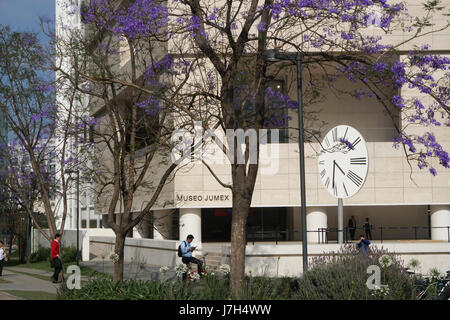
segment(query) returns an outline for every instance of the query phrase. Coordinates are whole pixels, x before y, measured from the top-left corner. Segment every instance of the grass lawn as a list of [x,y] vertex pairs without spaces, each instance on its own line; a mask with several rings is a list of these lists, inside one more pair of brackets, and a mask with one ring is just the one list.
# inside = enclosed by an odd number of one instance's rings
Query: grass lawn
[[[31,269],[40,270],[53,273],[54,269],[50,267],[50,261],[41,261],[37,262],[28,264],[18,264],[14,263],[10,265],[8,261],[8,266],[12,266],[17,269],[18,268],[23,269],[19,273],[31,276],[35,276],[35,277],[43,280],[50,281],[49,277],[47,276],[38,275],[27,272],[27,269]],[[98,275],[107,276],[90,268],[84,266],[80,266],[81,275],[84,276],[90,277]],[[70,265],[75,265],[77,262],[67,262],[63,264],[63,271],[66,275],[67,269]]]
[[9,281],[5,280],[1,278],[0,279],[0,284],[4,283],[2,284],[12,283]]
[[5,290],[6,293],[28,300],[55,300],[57,299],[57,295],[51,293],[39,291],[32,291],[12,290]]

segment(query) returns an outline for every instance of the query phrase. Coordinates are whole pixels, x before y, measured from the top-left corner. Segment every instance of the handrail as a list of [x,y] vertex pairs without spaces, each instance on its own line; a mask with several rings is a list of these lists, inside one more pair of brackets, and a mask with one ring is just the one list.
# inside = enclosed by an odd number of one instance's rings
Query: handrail
[[[375,240],[380,240],[382,242],[389,239],[386,235],[386,231],[405,230],[410,230],[414,240],[418,240],[420,230],[426,230],[431,231],[431,229],[447,229],[447,240],[450,244],[450,226],[440,226],[436,227],[420,226],[383,226],[375,227],[371,226],[370,231],[379,231]],[[342,230],[334,227],[328,228],[319,228],[316,230],[307,230],[308,233],[317,233],[317,239],[318,243],[329,243],[329,234],[336,234],[336,239],[338,239],[339,232],[344,232],[344,242],[348,244],[351,240],[349,236],[350,234],[350,228],[346,227]],[[300,234],[297,238],[301,238],[301,230],[284,230],[280,229],[276,230],[272,229],[265,232],[258,232],[259,238],[253,237],[252,236],[250,241],[247,232],[247,241],[254,243],[260,241],[270,241],[274,239],[273,237],[265,237],[265,234],[272,234],[277,233],[281,236],[284,235],[285,240],[275,239],[275,243],[286,241],[294,241],[289,239],[288,240],[290,234]],[[366,229],[363,227],[352,228],[356,234],[356,230],[361,230],[364,234]],[[430,235],[427,235],[426,239],[430,239]],[[375,239],[372,235],[371,240]]]

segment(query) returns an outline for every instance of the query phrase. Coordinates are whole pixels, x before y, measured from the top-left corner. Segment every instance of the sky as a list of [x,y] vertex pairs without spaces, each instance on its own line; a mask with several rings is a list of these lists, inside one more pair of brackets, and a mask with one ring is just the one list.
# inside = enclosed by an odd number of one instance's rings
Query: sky
[[45,17],[54,20],[55,18],[55,0],[0,0],[0,25],[9,25],[12,30],[21,31],[28,31],[40,32],[39,17]]

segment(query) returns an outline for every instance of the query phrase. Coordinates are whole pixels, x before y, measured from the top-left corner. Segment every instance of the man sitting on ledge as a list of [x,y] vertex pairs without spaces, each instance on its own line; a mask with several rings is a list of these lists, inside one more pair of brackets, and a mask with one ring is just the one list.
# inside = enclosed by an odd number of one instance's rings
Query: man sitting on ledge
[[[203,274],[202,261],[192,256],[192,252],[197,248],[195,246],[191,246],[191,242],[193,241],[194,237],[191,233],[187,237],[187,239],[180,244],[180,247],[182,255],[182,262],[187,265],[190,263],[194,263],[197,264],[197,268],[198,272],[201,276],[202,272]],[[186,274],[184,274],[182,279],[186,279]]]

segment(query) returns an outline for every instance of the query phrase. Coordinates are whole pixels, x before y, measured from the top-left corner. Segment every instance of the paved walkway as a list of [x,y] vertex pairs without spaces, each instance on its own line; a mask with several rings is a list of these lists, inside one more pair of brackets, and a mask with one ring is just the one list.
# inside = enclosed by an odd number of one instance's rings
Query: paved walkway
[[3,300],[24,300],[23,298],[17,297],[10,294],[4,292],[0,292],[0,301]]
[[[10,283],[0,283],[0,300],[6,300],[21,299],[1,291],[15,290],[22,291],[38,291],[56,294],[59,284],[55,284],[50,281],[51,274],[53,273],[40,270],[26,268],[14,267],[5,267],[3,270],[3,274],[2,279]],[[20,273],[18,272],[23,272],[48,277],[48,281],[44,280],[31,276]]]

